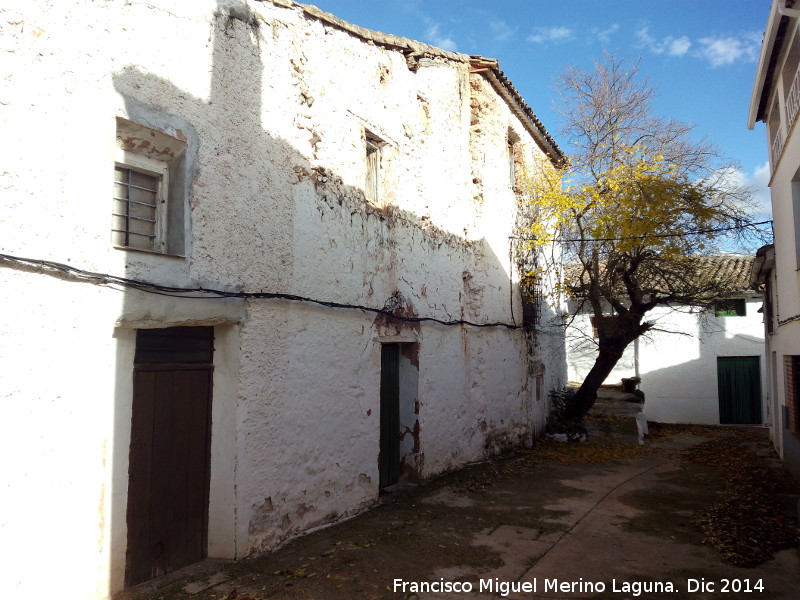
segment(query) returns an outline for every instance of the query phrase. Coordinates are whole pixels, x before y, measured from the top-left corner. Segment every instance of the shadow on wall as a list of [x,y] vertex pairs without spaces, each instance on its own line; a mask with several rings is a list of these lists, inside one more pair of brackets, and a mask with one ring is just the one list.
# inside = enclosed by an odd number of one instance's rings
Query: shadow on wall
[[[549,414],[548,392],[559,390],[567,384],[568,366],[568,356],[563,315],[555,304],[559,301],[549,296],[547,286],[538,281],[522,288],[522,311],[528,357],[529,379],[533,386],[529,420],[534,426],[532,433],[533,440],[544,434],[544,425]],[[534,247],[527,241],[529,224],[536,219],[538,213],[535,203],[520,199],[514,238],[512,242],[511,253],[516,259],[516,272],[525,274],[538,271],[537,266],[545,261],[540,254],[544,250]],[[549,363],[550,369],[545,369],[545,362]]]
[[[566,329],[565,340],[569,377],[570,381],[580,382],[592,368],[597,358],[598,352],[598,341],[592,335],[592,329],[590,320],[592,313],[590,307],[586,307],[574,317],[572,322]],[[618,385],[623,377],[632,377],[637,373],[634,358],[634,346],[632,342],[626,350],[608,377],[606,383]],[[568,302],[568,311],[572,316],[579,307],[578,302],[571,298]]]
[[[113,76],[114,87],[125,99],[129,118],[156,129],[180,130],[188,145],[184,165],[183,259],[133,252],[126,257],[126,277],[177,286],[257,290],[302,294],[312,288],[321,299],[346,303],[380,305],[398,294],[405,249],[397,240],[409,238],[432,254],[444,247],[478,273],[500,273],[508,262],[497,257],[486,242],[464,240],[396,207],[378,208],[365,203],[363,189],[346,185],[336,173],[310,163],[307,153],[266,131],[261,119],[263,105],[281,100],[262,96],[264,71],[260,50],[259,24],[246,6],[220,2],[214,26],[210,94],[207,102],[136,66],[126,67]],[[264,406],[281,406],[279,383],[289,372],[316,371],[332,393],[317,402],[322,407],[338,393],[345,394],[336,368],[318,369],[311,359],[287,365],[279,351],[245,356],[248,336],[261,334],[245,322],[252,308],[241,301],[168,299],[128,289],[123,298],[123,328],[116,329],[117,355],[111,522],[111,590],[132,585],[201,558],[207,550],[211,556],[239,558],[249,553],[249,523],[238,522],[233,490],[243,482],[236,468],[246,469],[246,429],[275,428],[278,417]],[[191,408],[161,415],[141,413],[159,410],[156,401],[147,410],[134,405],[132,376],[140,389],[149,385],[155,400],[161,387],[189,377],[191,386],[203,386],[202,363],[171,374],[168,382],[133,369],[139,329],[179,326],[214,327],[213,386],[206,421],[196,421],[197,430],[209,432],[204,439],[179,438],[169,432],[184,429],[180,414],[196,414]],[[133,533],[128,524],[139,517],[131,497],[148,497],[150,482],[134,481],[138,468],[128,462],[136,447],[152,457],[197,445],[208,460],[202,479],[172,482],[169,470],[148,474],[154,485],[199,486],[197,494],[209,494],[210,512],[190,516],[202,522],[173,561],[163,544],[148,537],[159,526],[156,520]],[[342,244],[330,222],[361,228],[363,236],[378,230],[379,236],[359,239],[349,250],[350,270],[365,274],[360,286],[343,286],[337,276],[342,267],[324,250]],[[297,211],[310,206],[317,214],[316,248],[296,249]],[[131,418],[162,419],[166,433],[159,439],[131,438]],[[270,333],[272,350],[291,348],[295,334],[286,322],[274,322]],[[260,374],[264,385],[249,398],[240,390],[238,378],[244,370]],[[283,529],[283,537],[336,517],[323,514],[313,523],[299,517]],[[485,312],[482,298],[476,305],[455,307],[452,317],[473,320]],[[352,318],[352,314],[311,304],[304,308],[332,320]],[[557,340],[543,347],[529,331],[529,356],[557,351]],[[330,279],[309,282],[297,266],[316,261],[315,273],[327,273]],[[308,440],[316,440],[325,424],[319,419],[306,423]],[[438,279],[435,272],[413,273],[423,283]],[[425,313],[435,306],[405,307],[406,314]],[[273,491],[261,488],[260,493],[272,507]],[[375,315],[357,313],[368,329]],[[543,376],[544,363],[539,360],[532,376]],[[325,358],[335,366],[340,357],[330,351]],[[463,377],[469,390],[469,355]],[[370,368],[378,370],[379,358],[370,357]],[[161,340],[152,343],[169,345],[180,341]],[[144,371],[166,371],[162,364]],[[558,317],[545,312],[542,322]],[[522,307],[513,308],[519,323]],[[308,103],[298,90],[298,104]],[[462,281],[448,282],[460,291]],[[373,443],[377,454],[377,421]],[[290,470],[300,465],[280,465]]]
[[[720,411],[718,387],[718,357],[759,357],[760,380],[765,381],[763,338],[734,331],[753,327],[752,321],[723,322],[708,312],[669,311],[655,314],[650,318],[667,331],[653,331],[631,344],[607,379],[607,383],[619,384],[622,378],[634,376],[637,372],[642,380],[640,387],[646,395],[645,412],[649,420],[665,422],[720,424]],[[588,313],[581,313],[567,336],[570,378],[578,382],[592,366],[597,356],[597,341],[591,337]],[[763,398],[766,388],[762,382],[760,394]],[[734,320],[740,317],[728,317]]]

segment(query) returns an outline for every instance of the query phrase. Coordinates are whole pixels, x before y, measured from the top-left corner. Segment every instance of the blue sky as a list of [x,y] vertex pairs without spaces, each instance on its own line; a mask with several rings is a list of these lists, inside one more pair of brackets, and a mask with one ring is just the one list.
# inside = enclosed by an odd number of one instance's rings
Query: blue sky
[[309,2],[341,18],[361,26],[426,42],[450,50],[494,58],[563,149],[568,150],[559,138],[559,117],[553,110],[557,101],[553,80],[568,65],[591,70],[592,60],[608,50],[634,61],[641,58],[641,71],[658,91],[655,112],[695,124],[697,135],[705,135],[742,167],[738,177],[757,192],[757,198],[768,211],[767,147],[763,124],[759,123],[753,131],[747,129],[746,120],[760,45],[770,6],[770,0],[729,0],[721,3],[710,0],[493,0],[394,0],[318,0]]

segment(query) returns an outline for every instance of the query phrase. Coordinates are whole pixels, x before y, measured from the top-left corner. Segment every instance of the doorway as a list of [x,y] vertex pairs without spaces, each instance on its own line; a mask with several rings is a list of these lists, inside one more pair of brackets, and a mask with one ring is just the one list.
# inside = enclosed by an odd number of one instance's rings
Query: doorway
[[382,344],[381,349],[380,410],[379,480],[379,488],[384,488],[397,482],[399,478],[400,468],[400,411],[399,407],[400,387],[399,367],[400,349],[400,344]]
[[720,424],[762,424],[760,365],[760,357],[717,357],[717,364]]
[[213,367],[213,327],[174,327],[162,329],[138,330],[134,362],[131,442],[129,456],[129,479],[127,517],[128,537],[124,586],[129,587],[201,560],[207,556],[207,543],[210,465],[210,438]]
[[418,390],[419,373],[418,362],[418,343],[386,343],[381,345],[380,416],[379,473],[379,489],[398,483],[399,479],[415,481],[421,477],[421,462]]

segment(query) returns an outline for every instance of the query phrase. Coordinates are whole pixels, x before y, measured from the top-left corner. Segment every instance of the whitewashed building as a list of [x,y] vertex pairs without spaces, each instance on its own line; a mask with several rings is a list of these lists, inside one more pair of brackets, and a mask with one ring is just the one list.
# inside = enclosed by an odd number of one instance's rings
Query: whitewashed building
[[[0,246],[2,404],[0,518],[1,589],[16,597],[97,598],[206,557],[239,558],[274,547],[291,536],[360,512],[396,481],[422,479],[530,440],[544,428],[546,392],[567,380],[562,334],[543,325],[554,311],[524,302],[518,283],[526,258],[509,245],[526,219],[515,192],[515,177],[563,158],[558,147],[493,60],[448,52],[403,38],[365,30],[291,0],[107,2],[36,0],[0,8],[3,76],[0,80],[0,126],[3,135]],[[52,556],[43,578],[41,556]]]
[[774,0],[769,13],[750,103],[748,126],[752,129],[757,121],[765,122],[771,173],[770,185],[774,226],[774,246],[762,248],[757,255],[753,281],[762,286],[765,298],[770,404],[773,442],[789,468],[796,474],[800,474],[800,337],[800,198],[800,137],[796,126],[800,101],[800,36],[798,32],[800,8],[795,2]]
[[[624,378],[640,378],[639,388],[646,394],[643,410],[647,420],[668,423],[718,424],[763,424],[766,418],[766,371],[760,294],[750,289],[751,257],[729,256],[703,259],[707,277],[738,283],[742,292],[719,302],[713,311],[694,307],[658,307],[647,313],[646,320],[654,324],[654,328],[629,346],[605,383],[619,385]],[[567,333],[567,348],[569,380],[581,382],[594,364],[597,354],[597,345],[592,315],[583,313],[577,315]]]

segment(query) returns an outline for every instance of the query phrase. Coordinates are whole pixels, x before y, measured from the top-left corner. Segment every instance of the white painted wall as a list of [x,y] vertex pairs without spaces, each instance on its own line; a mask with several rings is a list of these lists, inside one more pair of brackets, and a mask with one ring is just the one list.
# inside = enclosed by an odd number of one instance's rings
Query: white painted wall
[[[786,133],[786,140],[778,161],[771,164],[772,172],[770,187],[772,207],[775,255],[775,263],[771,274],[774,297],[774,332],[768,336],[767,350],[776,363],[770,366],[772,384],[777,402],[771,419],[773,423],[773,442],[788,466],[796,474],[800,473],[800,441],[788,428],[784,412],[787,405],[792,401],[786,394],[786,373],[784,362],[786,356],[800,356],[800,274],[798,256],[798,248],[800,244],[800,136],[796,127],[791,127]],[[786,32],[787,43],[792,34],[797,35],[797,23]],[[784,94],[781,86],[776,93]]]
[[[5,9],[1,38],[6,76],[0,80],[0,126],[5,140],[0,215],[0,252],[63,263],[82,269],[173,286],[282,292],[377,308],[402,295],[406,314],[483,322],[521,322],[521,300],[507,255],[518,206],[507,177],[506,134],[511,127],[520,137],[525,162],[541,159],[540,151],[517,118],[480,75],[470,75],[466,57],[422,59],[419,71],[409,71],[404,56],[305,15],[300,8],[258,1],[253,12],[234,0],[131,3],[37,0]],[[7,458],[0,489],[0,552],[4,566],[0,586],[14,596],[101,598],[122,587],[127,539],[126,515],[135,329],[191,324],[216,326],[208,554],[231,559],[266,549],[309,528],[356,513],[376,500],[381,342],[418,344],[419,475],[425,478],[526,439],[544,423],[546,390],[565,382],[565,361],[558,329],[544,327],[532,345],[521,330],[437,325],[398,326],[367,312],[276,300],[187,300],[101,286],[6,262],[0,264],[0,295],[6,318],[0,320],[1,453]],[[110,246],[110,192],[117,116],[186,141],[185,255],[167,256],[115,249]],[[386,207],[369,207],[364,200],[364,127],[385,139]],[[41,577],[42,548],[57,558]],[[543,394],[535,395],[536,376],[543,379]],[[474,124],[471,99],[482,108]]]
[[[649,312],[646,318],[662,331],[653,332],[638,340],[638,373],[641,378],[640,388],[646,395],[644,411],[649,421],[680,423],[719,424],[717,369],[717,358],[723,356],[759,356],[761,360],[762,410],[766,416],[768,385],[765,354],[762,314],[758,312],[762,304],[761,298],[749,297],[746,302],[746,317],[716,317],[706,312],[673,311],[662,306]],[[596,356],[596,343],[591,340],[591,327],[588,313],[577,316],[567,342],[570,381],[580,382],[592,367]],[[636,345],[631,344],[605,383],[620,384],[622,378],[636,376]]]

